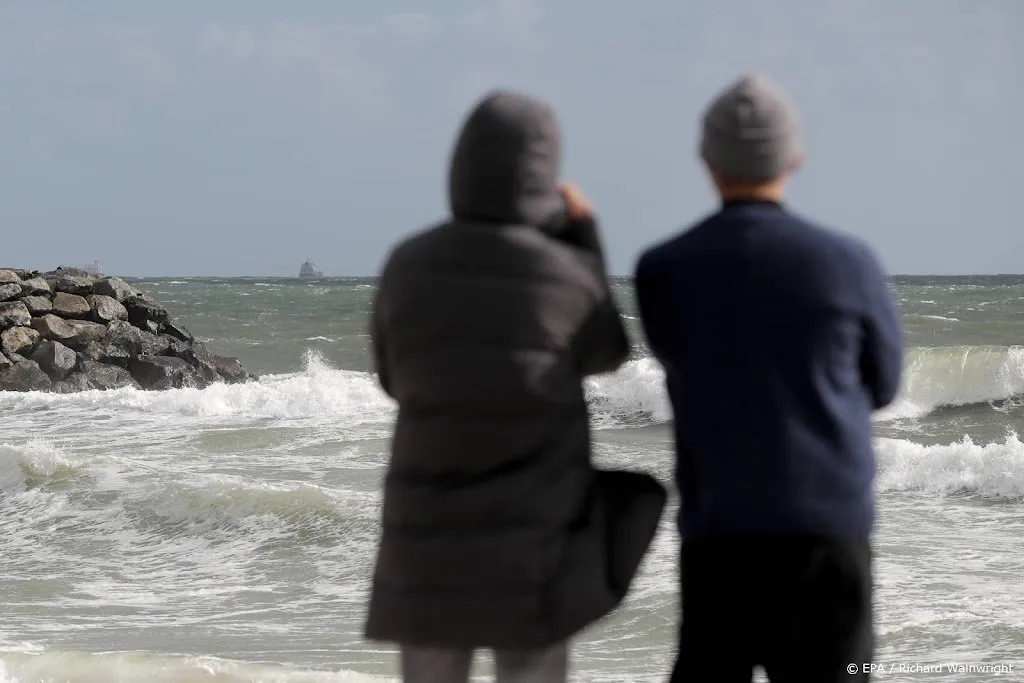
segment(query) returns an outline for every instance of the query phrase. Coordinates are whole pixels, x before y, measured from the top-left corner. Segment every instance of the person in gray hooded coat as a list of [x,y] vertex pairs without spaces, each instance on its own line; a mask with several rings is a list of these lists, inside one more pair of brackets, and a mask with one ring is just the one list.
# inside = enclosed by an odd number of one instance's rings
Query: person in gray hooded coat
[[498,680],[563,681],[567,670],[566,640],[615,608],[624,597],[656,531],[667,498],[664,488],[649,475],[597,470],[591,465],[589,422],[582,381],[586,376],[614,371],[628,358],[629,346],[607,279],[595,221],[578,191],[559,185],[560,139],[556,118],[548,105],[516,92],[494,92],[483,99],[464,123],[451,160],[449,180],[451,219],[402,241],[390,253],[382,270],[372,316],[372,347],[380,384],[399,406],[391,457],[384,485],[383,520],[366,629],[368,639],[400,644],[403,675],[407,682],[467,681],[474,649],[494,649]]

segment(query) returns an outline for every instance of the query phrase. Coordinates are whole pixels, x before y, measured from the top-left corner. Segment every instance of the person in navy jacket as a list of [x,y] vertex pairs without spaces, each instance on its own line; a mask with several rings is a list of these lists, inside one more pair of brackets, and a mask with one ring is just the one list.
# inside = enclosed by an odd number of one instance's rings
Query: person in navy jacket
[[705,112],[700,153],[722,201],[719,210],[685,231],[641,254],[635,273],[636,295],[649,347],[663,367],[673,410],[680,506],[682,622],[673,681],[750,682],[754,667],[762,666],[773,683],[867,680],[873,651],[871,537],[875,517],[872,412],[891,403],[898,393],[903,365],[902,329],[885,274],[872,250],[862,242],[801,217],[782,202],[786,182],[804,158],[795,108],[778,85],[764,78],[746,75],[717,97]]

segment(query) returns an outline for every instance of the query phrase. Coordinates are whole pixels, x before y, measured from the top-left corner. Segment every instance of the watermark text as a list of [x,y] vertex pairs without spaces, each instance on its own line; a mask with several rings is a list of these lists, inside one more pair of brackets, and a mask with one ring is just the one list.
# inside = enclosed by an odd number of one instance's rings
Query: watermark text
[[905,673],[918,674],[979,674],[1000,675],[1011,674],[1022,669],[1014,664],[1000,663],[960,663],[950,662],[930,663],[908,662],[891,663],[864,662],[847,664],[847,672],[852,675],[860,673],[867,673],[875,675],[901,674]]

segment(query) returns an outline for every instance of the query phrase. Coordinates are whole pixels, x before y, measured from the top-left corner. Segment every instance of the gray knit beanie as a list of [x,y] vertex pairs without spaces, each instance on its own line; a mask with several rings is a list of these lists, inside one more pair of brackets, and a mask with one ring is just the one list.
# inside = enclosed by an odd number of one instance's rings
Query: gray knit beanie
[[802,146],[799,136],[799,124],[796,109],[779,86],[764,77],[749,75],[743,77],[723,92],[713,101],[705,112],[700,150],[702,157],[711,169],[731,180],[751,182],[770,181],[792,170],[802,154]]

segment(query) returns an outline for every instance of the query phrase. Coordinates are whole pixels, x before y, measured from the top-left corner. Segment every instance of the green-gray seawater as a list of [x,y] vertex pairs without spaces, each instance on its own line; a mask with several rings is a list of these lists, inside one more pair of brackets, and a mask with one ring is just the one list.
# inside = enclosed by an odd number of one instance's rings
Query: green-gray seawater
[[[237,356],[263,377],[258,383],[164,392],[121,391],[68,395],[0,393],[0,682],[375,681],[393,678],[397,661],[390,648],[362,641],[360,634],[376,540],[379,492],[394,409],[370,375],[366,319],[375,289],[373,279],[280,280],[279,278],[145,280],[135,284],[153,294],[218,353]],[[1024,287],[1024,277],[898,278],[895,283],[908,343],[906,377],[899,401],[877,416],[879,523],[876,539],[878,678],[890,681],[989,681],[994,671],[920,671],[920,666],[1002,665],[1002,680],[1024,680],[1024,446],[1016,435],[1024,416]],[[624,607],[580,637],[573,649],[573,681],[664,681],[671,666],[678,618],[674,509],[665,514],[661,532]],[[629,282],[621,279],[615,286],[636,344],[632,360],[618,372],[588,383],[599,462],[650,470],[669,485],[674,460],[660,370],[643,349]],[[477,673],[489,670],[483,655]]]

